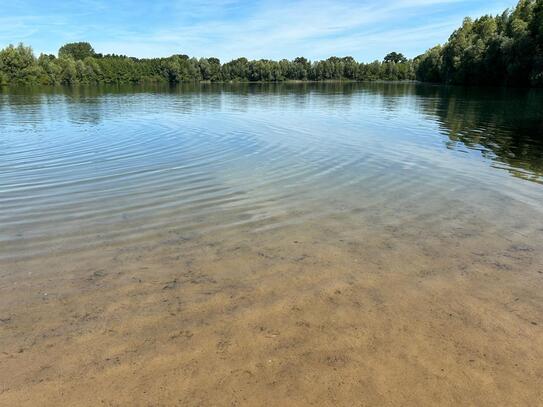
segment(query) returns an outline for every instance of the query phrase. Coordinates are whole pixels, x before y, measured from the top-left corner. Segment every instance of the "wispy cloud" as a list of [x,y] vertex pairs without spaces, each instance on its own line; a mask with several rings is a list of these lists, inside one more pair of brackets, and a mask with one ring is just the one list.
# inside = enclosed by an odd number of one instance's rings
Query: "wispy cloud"
[[[494,13],[514,5],[514,0],[494,0],[490,6],[487,0],[308,0],[288,1],[284,0],[252,2],[236,0],[158,0],[154,1],[132,0],[117,0],[49,1],[48,8],[39,0],[16,0],[3,11],[6,17],[0,18],[0,43],[23,41],[32,43],[39,50],[54,52],[65,41],[90,40],[98,51],[122,53],[138,56],[161,56],[180,52],[198,56],[217,56],[224,60],[240,56],[252,58],[292,58],[301,54],[313,59],[336,55],[351,55],[362,60],[380,58],[389,50],[397,50],[413,56],[447,38],[453,28],[459,24],[464,16]],[[33,16],[26,15],[25,10],[33,10]]]

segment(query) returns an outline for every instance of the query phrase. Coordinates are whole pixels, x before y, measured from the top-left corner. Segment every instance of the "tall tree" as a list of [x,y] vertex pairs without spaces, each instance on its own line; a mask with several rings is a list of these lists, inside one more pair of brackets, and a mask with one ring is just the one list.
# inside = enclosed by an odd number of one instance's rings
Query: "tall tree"
[[383,62],[388,63],[392,63],[390,62],[397,63],[403,63],[407,62],[407,59],[402,53],[392,52],[385,56]]
[[86,42],[77,42],[73,43],[69,43],[63,46],[59,49],[58,54],[59,58],[65,58],[70,57],[77,61],[78,60],[84,60],[85,58],[95,56],[94,50],[90,43]]

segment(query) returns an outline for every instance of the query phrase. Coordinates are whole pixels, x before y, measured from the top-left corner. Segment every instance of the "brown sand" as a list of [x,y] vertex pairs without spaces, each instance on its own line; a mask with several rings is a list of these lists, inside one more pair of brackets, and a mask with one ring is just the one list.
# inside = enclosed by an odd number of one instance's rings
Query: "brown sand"
[[253,406],[261,405],[316,406],[530,406],[543,405],[543,247],[540,229],[523,230],[521,235],[504,235],[499,228],[459,213],[425,223],[420,219],[367,227],[373,214],[359,215],[360,224],[336,214],[325,221],[309,222],[256,233],[227,230],[201,234],[166,231],[151,243],[99,247],[95,250],[2,263],[0,279],[0,406]]

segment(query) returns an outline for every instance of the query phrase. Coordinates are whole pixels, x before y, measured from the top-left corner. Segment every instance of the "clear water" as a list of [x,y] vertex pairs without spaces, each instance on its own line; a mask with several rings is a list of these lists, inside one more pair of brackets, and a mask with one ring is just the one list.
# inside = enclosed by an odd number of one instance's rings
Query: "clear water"
[[543,398],[541,379],[543,352],[543,91],[451,88],[409,84],[284,84],[280,85],[186,85],[174,88],[1,89],[0,96],[0,405],[19,406],[52,405],[300,405],[415,405],[538,405]]
[[122,242],[145,239],[166,227],[202,230],[247,227],[243,230],[259,230],[303,221],[307,218],[324,218],[338,211],[351,210],[353,217],[367,207],[401,209],[404,205],[415,206],[422,217],[447,208],[452,199],[495,213],[496,219],[512,205],[519,208],[515,216],[540,216],[543,206],[543,92],[482,90],[404,84],[284,85],[214,85],[186,86],[170,89],[72,89],[4,90],[0,97],[0,192],[1,258],[16,258],[84,248],[103,241]]

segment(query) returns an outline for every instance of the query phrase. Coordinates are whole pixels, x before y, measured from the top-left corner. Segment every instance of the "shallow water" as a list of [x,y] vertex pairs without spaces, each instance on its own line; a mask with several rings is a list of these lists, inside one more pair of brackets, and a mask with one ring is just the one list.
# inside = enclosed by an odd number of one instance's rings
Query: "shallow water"
[[300,405],[459,405],[533,405],[543,394],[543,91],[452,88],[407,84],[285,84],[281,85],[186,85],[174,88],[3,89],[0,94],[0,364],[0,404],[95,405],[232,405],[279,404]]

